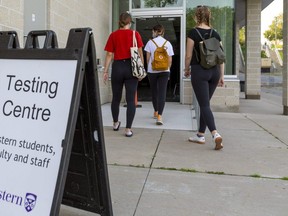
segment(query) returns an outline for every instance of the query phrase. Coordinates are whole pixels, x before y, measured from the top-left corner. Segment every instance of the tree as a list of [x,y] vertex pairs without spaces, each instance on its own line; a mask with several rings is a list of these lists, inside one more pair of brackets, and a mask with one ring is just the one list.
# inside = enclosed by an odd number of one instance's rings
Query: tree
[[283,14],[279,14],[281,15],[276,16],[272,22],[272,23],[269,27],[269,29],[264,32],[264,36],[267,40],[272,41],[283,40],[283,30],[282,32],[283,26]]
[[239,43],[241,47],[243,55],[245,55],[246,51],[246,47],[245,40],[246,42],[245,34],[246,28],[245,26],[243,27],[239,30]]
[[239,42],[241,46],[245,46],[245,39],[246,41],[245,36],[245,29],[246,31],[245,27],[246,26],[242,27],[239,31]]

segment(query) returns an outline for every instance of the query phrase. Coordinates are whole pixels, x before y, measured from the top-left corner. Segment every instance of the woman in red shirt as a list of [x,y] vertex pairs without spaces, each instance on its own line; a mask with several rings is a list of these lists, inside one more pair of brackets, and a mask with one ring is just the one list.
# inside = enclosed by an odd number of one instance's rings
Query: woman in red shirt
[[[105,60],[104,77],[103,77],[105,84],[108,79],[108,69],[110,64],[113,58],[111,77],[112,93],[113,97],[112,98],[111,108],[113,121],[113,130],[118,131],[120,127],[121,123],[118,119],[119,115],[121,98],[122,96],[123,85],[125,85],[126,95],[127,108],[126,117],[126,123],[125,136],[130,137],[134,134],[131,129],[135,114],[136,110],[135,97],[137,89],[138,83],[138,79],[132,75],[131,60],[130,47],[134,46],[133,45],[133,31],[130,29],[132,21],[132,17],[129,13],[125,12],[120,15],[119,20],[119,29],[111,33],[108,39],[104,50],[107,52]],[[144,62],[142,49],[143,45],[142,39],[139,33],[136,30],[135,34],[142,62]]]

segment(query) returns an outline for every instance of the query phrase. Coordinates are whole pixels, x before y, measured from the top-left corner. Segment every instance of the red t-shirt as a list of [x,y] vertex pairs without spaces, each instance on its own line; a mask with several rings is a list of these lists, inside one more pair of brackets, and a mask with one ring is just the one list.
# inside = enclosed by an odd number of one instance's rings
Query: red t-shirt
[[[128,59],[131,58],[130,49],[133,45],[133,30],[129,29],[120,29],[111,33],[108,39],[105,47],[104,50],[110,52],[114,53],[114,60]],[[137,41],[137,46],[139,47],[143,47],[143,43],[140,35],[136,30],[135,34]]]

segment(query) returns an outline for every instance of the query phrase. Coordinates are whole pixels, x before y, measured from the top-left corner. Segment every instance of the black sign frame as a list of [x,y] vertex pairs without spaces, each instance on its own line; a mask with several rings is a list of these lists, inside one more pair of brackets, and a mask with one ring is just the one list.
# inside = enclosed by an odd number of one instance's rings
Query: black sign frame
[[[0,59],[28,59],[77,60],[77,68],[69,116],[65,138],[62,143],[63,148],[56,186],[54,193],[53,203],[51,207],[50,216],[55,216],[59,215],[61,203],[77,208],[96,213],[102,216],[113,216],[109,182],[107,165],[105,147],[100,98],[96,60],[96,51],[94,43],[94,37],[91,28],[79,28],[70,30],[67,43],[66,48],[62,49],[58,48],[57,38],[55,33],[51,30],[39,31],[33,31],[28,34],[24,49],[20,48],[16,31],[6,31],[0,32]],[[44,35],[45,39],[43,47],[39,47],[39,37],[43,37]]]

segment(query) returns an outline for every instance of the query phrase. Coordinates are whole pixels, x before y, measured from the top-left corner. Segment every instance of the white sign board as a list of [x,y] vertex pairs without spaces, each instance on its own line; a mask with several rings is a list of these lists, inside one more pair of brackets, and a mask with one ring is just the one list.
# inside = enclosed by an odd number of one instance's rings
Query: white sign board
[[62,141],[65,137],[75,79],[77,62],[76,60],[28,60],[0,59],[0,215],[39,216],[49,216],[52,204],[61,159],[62,149]]

